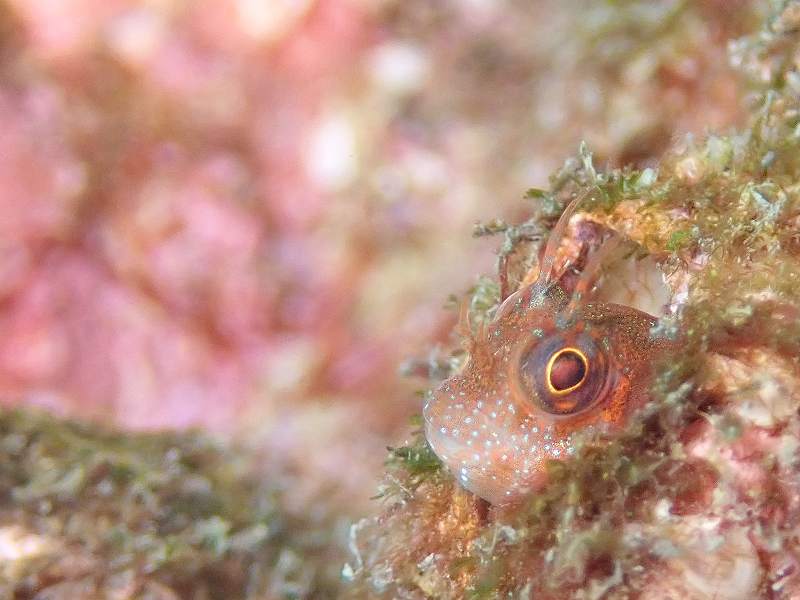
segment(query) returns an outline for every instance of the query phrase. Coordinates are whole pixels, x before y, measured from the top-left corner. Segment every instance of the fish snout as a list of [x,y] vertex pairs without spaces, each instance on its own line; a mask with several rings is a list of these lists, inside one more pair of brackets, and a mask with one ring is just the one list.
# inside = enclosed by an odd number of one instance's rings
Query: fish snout
[[539,441],[547,445],[542,436],[550,437],[544,430],[532,425],[529,419],[522,416],[511,406],[499,399],[477,400],[460,392],[458,378],[447,382],[429,397],[423,409],[425,433],[431,448],[463,487],[494,504],[507,503],[542,486],[545,478]]

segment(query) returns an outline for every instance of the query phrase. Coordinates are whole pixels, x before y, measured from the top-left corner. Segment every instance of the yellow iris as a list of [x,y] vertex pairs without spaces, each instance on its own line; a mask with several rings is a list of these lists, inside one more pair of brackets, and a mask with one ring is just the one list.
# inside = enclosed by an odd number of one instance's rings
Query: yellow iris
[[[579,349],[572,347],[565,347],[551,355],[546,367],[545,376],[547,386],[550,393],[558,396],[562,396],[571,392],[577,389],[583,384],[587,377],[589,364],[586,355]],[[569,354],[578,357],[582,364],[578,381],[566,387],[560,389],[555,387],[552,380],[553,376],[553,369],[557,360],[566,354]]]

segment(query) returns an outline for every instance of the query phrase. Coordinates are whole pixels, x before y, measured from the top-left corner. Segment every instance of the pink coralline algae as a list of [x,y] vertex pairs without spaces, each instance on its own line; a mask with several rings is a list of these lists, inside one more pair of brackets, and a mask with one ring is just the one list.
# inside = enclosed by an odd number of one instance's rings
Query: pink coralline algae
[[339,355],[346,356],[354,342],[340,316],[349,309],[327,239],[304,243],[326,219],[328,191],[317,187],[304,170],[304,155],[319,119],[323,98],[334,90],[363,45],[366,15],[354,6],[332,2],[310,3],[254,30],[248,16],[217,1],[193,7],[132,7],[124,3],[72,2],[55,11],[40,3],[13,3],[6,16],[17,23],[19,35],[3,66],[7,84],[0,95],[0,119],[3,123],[0,218],[3,250],[0,266],[3,306],[0,351],[0,393],[7,402],[27,401],[57,410],[118,420],[132,427],[203,425],[227,429],[260,402],[271,369],[278,369],[303,339],[310,350],[304,374],[324,378],[332,359],[322,340],[333,337]]

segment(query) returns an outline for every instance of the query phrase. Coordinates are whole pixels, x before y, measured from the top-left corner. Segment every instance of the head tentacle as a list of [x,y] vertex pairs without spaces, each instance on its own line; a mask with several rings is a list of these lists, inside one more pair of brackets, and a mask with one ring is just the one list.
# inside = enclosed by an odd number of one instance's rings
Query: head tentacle
[[578,207],[589,195],[589,191],[585,191],[574,198],[565,208],[551,232],[546,243],[545,248],[536,282],[543,288],[547,287],[554,282],[554,275],[553,271],[555,264],[555,259],[557,251],[564,239],[571,219]]
[[565,310],[566,315],[572,314],[578,306],[588,298],[601,278],[605,267],[615,259],[617,253],[622,246],[624,240],[616,234],[603,242],[600,248],[591,254],[575,285],[568,305]]

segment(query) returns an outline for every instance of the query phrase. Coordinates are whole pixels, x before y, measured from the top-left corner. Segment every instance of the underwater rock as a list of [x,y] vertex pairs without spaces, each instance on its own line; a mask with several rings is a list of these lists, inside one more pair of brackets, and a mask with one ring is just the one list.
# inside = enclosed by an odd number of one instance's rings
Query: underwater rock
[[173,600],[179,598],[277,598],[336,597],[340,587],[339,564],[346,543],[345,517],[326,504],[327,498],[316,498],[314,512],[295,505],[288,494],[301,475],[251,448],[239,447],[199,433],[127,433],[100,426],[64,421],[30,410],[0,410],[0,597],[52,600],[94,598]]
[[574,434],[572,455],[545,462],[546,483],[511,504],[489,503],[462,488],[439,449],[435,454],[420,432],[409,445],[391,450],[381,495],[387,505],[381,516],[360,522],[352,531],[353,559],[346,569],[355,597],[596,599],[605,598],[789,599],[800,595],[800,452],[800,239],[797,226],[800,213],[800,99],[796,91],[800,62],[800,2],[776,2],[762,30],[730,45],[731,60],[751,89],[749,123],[736,132],[676,141],[653,168],[599,170],[586,146],[551,178],[550,189],[528,192],[538,206],[532,219],[507,231],[497,280],[485,279],[466,297],[461,337],[468,339],[464,349],[454,348],[447,377],[459,376],[472,358],[470,336],[494,324],[502,299],[530,284],[530,273],[541,270],[543,243],[561,213],[576,197],[584,198],[554,255],[555,269],[579,278],[600,247],[581,222],[626,239],[641,260],[630,268],[609,268],[600,279],[607,292],[632,286],[627,302],[640,302],[636,289],[657,286],[649,307],[659,319],[649,334],[678,342],[680,351],[652,359],[656,374],[648,386],[648,401],[618,429],[587,428]]

